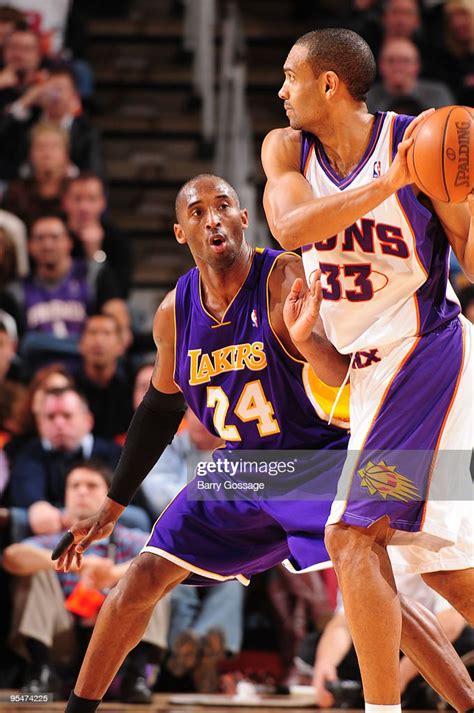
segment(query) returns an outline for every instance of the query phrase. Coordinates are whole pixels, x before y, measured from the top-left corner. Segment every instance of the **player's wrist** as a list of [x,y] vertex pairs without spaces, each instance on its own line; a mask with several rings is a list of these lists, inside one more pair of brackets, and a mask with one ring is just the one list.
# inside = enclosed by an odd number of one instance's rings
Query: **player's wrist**
[[107,524],[118,519],[123,512],[125,510],[126,506],[116,501],[109,496],[107,496],[106,500],[105,500],[99,515],[99,519],[101,523]]

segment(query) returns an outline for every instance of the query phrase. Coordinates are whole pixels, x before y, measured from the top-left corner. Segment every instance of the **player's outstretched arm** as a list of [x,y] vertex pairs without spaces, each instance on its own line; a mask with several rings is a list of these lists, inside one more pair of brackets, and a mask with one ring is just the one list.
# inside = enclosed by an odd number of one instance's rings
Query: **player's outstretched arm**
[[73,565],[80,566],[82,554],[92,542],[110,535],[119,517],[132,498],[141,483],[172,439],[178,428],[185,410],[184,398],[173,380],[174,370],[174,291],[168,294],[158,309],[155,317],[153,333],[157,349],[156,361],[149,388],[133,417],[128,431],[122,454],[114,475],[108,496],[99,512],[92,517],[78,522],[71,527],[69,538],[63,544],[63,550],[61,554],[56,549],[52,556],[59,557],[56,568],[68,571]]
[[272,234],[285,249],[292,249],[324,240],[336,234],[351,225],[363,215],[372,210],[403,186],[413,182],[409,172],[406,160],[406,153],[413,140],[412,133],[414,129],[432,110],[428,110],[415,119],[406,130],[403,140],[399,145],[396,157],[387,173],[379,179],[359,188],[338,192],[333,195],[322,198],[314,198],[310,185],[300,171],[301,132],[290,129],[275,129],[266,136],[262,148],[262,163],[267,179],[264,196],[264,207],[268,223]]
[[277,261],[269,280],[270,302],[270,317],[273,329],[287,350],[292,355],[307,360],[320,379],[328,385],[338,386],[344,381],[349,363],[349,358],[339,353],[327,338],[319,313],[321,298],[321,291],[319,275],[313,276],[311,288],[307,288],[301,259],[295,254],[283,254]]

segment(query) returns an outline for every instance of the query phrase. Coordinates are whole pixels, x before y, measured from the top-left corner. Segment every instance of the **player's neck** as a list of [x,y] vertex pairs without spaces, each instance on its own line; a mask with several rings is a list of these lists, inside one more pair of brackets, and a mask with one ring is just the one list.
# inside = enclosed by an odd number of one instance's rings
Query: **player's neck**
[[240,254],[229,269],[217,271],[206,265],[200,266],[201,282],[201,297],[207,311],[215,318],[220,320],[244,283],[248,275],[253,261],[254,251],[245,241],[242,246],[242,250]]
[[332,167],[341,178],[350,174],[360,161],[370,143],[375,117],[367,112],[364,104],[364,109],[348,112],[341,116],[340,120],[332,123],[318,132],[318,137],[324,148],[326,154]]

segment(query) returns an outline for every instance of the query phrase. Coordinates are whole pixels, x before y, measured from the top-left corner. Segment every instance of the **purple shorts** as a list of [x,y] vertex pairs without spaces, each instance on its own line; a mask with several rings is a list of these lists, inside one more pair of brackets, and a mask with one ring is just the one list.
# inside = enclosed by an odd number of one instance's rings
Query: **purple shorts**
[[[212,492],[201,493],[199,486],[200,480],[197,476],[180,491],[157,520],[143,551],[162,556],[191,571],[185,583],[207,585],[234,578],[247,585],[252,575],[270,568],[285,560],[289,560],[289,566],[297,571],[313,568],[329,566],[329,557],[324,544],[324,530],[346,453],[342,450],[321,451],[315,456],[317,464],[312,477],[284,481],[285,485],[266,496],[250,491],[227,494]],[[211,482],[224,484],[225,479],[215,473]]]

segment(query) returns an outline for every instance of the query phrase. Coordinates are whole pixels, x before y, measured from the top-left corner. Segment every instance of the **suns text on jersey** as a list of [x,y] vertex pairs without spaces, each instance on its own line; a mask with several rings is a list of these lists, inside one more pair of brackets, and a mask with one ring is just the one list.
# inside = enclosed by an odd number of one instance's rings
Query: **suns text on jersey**
[[230,345],[214,351],[210,354],[202,353],[202,349],[192,349],[187,352],[190,359],[190,375],[189,382],[191,386],[209,382],[216,375],[232,371],[237,371],[247,368],[253,371],[260,371],[268,365],[263,342],[255,341],[256,342]]

